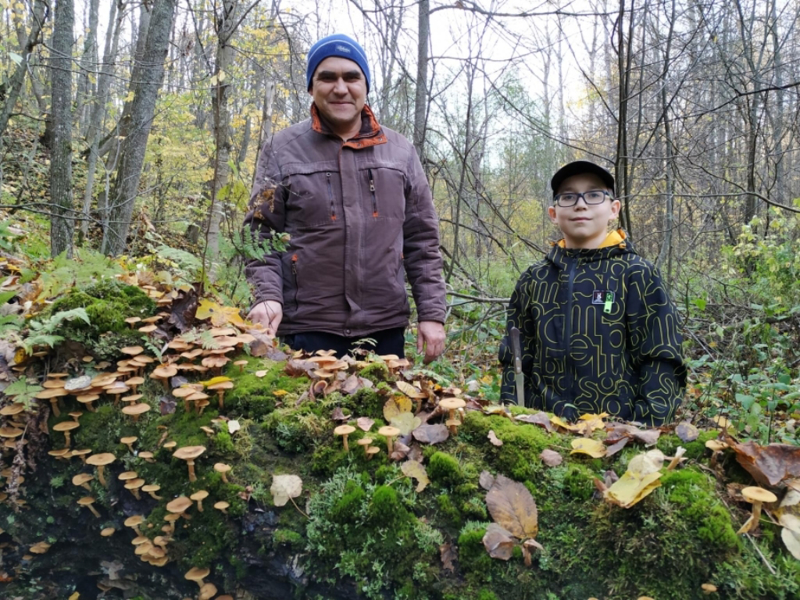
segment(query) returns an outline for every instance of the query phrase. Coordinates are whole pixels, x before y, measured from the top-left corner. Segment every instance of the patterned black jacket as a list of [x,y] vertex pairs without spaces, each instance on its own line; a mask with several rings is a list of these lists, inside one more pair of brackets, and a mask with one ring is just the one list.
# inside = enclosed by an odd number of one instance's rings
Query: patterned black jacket
[[542,409],[573,420],[581,414],[606,412],[624,420],[634,420],[653,426],[671,422],[683,396],[686,377],[676,314],[656,268],[636,253],[621,231],[612,233],[620,243],[598,249],[567,249],[555,244],[547,257],[522,274],[509,303],[506,335],[501,343],[499,357],[504,366],[501,396],[503,402],[516,402],[513,358],[509,335],[512,326],[520,328],[526,406]]

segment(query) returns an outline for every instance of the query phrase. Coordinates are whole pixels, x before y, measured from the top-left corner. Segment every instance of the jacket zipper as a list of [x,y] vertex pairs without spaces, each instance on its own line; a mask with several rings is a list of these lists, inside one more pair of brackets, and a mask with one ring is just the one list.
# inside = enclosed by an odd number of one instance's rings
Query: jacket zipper
[[568,274],[567,301],[567,309],[565,317],[565,338],[564,345],[566,353],[565,356],[566,383],[565,392],[567,402],[572,404],[573,398],[573,385],[571,351],[571,346],[572,324],[571,315],[573,304],[573,295],[575,274],[576,274],[577,261],[571,261]]
[[331,220],[335,222],[337,218],[336,215],[334,197],[332,188],[331,177],[331,172],[326,173],[328,194],[329,196],[330,206]]
[[297,269],[298,255],[294,253],[291,260],[291,271],[293,276],[294,284],[294,297],[295,305],[298,306],[298,290],[299,286],[298,284]]
[[376,189],[375,187],[373,175],[371,169],[368,169],[369,181],[369,185],[372,199],[373,217],[376,218],[379,216],[377,205]]

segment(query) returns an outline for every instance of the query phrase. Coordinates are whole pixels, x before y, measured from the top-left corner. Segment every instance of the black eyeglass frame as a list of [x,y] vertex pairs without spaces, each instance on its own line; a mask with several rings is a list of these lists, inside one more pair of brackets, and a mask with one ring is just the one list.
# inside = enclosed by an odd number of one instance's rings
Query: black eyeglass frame
[[[591,190],[583,193],[577,192],[567,192],[555,195],[553,199],[553,204],[560,207],[565,208],[576,206],[579,199],[582,199],[587,206],[592,205],[597,205],[602,204],[608,196],[613,200],[614,197],[612,193],[606,190]],[[561,197],[566,195],[575,195],[576,197],[574,202],[570,204],[561,204],[560,201]],[[594,194],[597,193],[602,193],[602,199],[597,202],[591,202],[586,198],[585,194]]]

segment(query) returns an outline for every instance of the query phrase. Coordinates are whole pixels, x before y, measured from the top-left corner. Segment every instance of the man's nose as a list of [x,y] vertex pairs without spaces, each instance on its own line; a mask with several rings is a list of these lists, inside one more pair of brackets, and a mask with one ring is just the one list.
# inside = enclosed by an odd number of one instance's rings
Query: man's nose
[[340,77],[336,79],[333,90],[335,93],[343,95],[347,93],[348,89],[346,84],[343,78]]

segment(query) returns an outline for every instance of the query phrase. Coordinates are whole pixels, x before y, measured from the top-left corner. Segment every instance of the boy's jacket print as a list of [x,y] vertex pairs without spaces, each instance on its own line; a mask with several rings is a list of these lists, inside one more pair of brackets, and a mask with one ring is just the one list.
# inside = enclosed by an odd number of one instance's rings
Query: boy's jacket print
[[557,243],[546,258],[528,269],[519,280],[508,307],[507,333],[500,346],[500,361],[504,364],[501,401],[515,402],[513,358],[508,332],[515,326],[520,329],[526,406],[539,408],[573,420],[580,414],[606,412],[621,419],[638,421],[652,426],[670,422],[683,396],[686,374],[681,349],[682,340],[672,305],[655,267],[635,253],[623,231],[611,232],[600,249],[568,249]]

